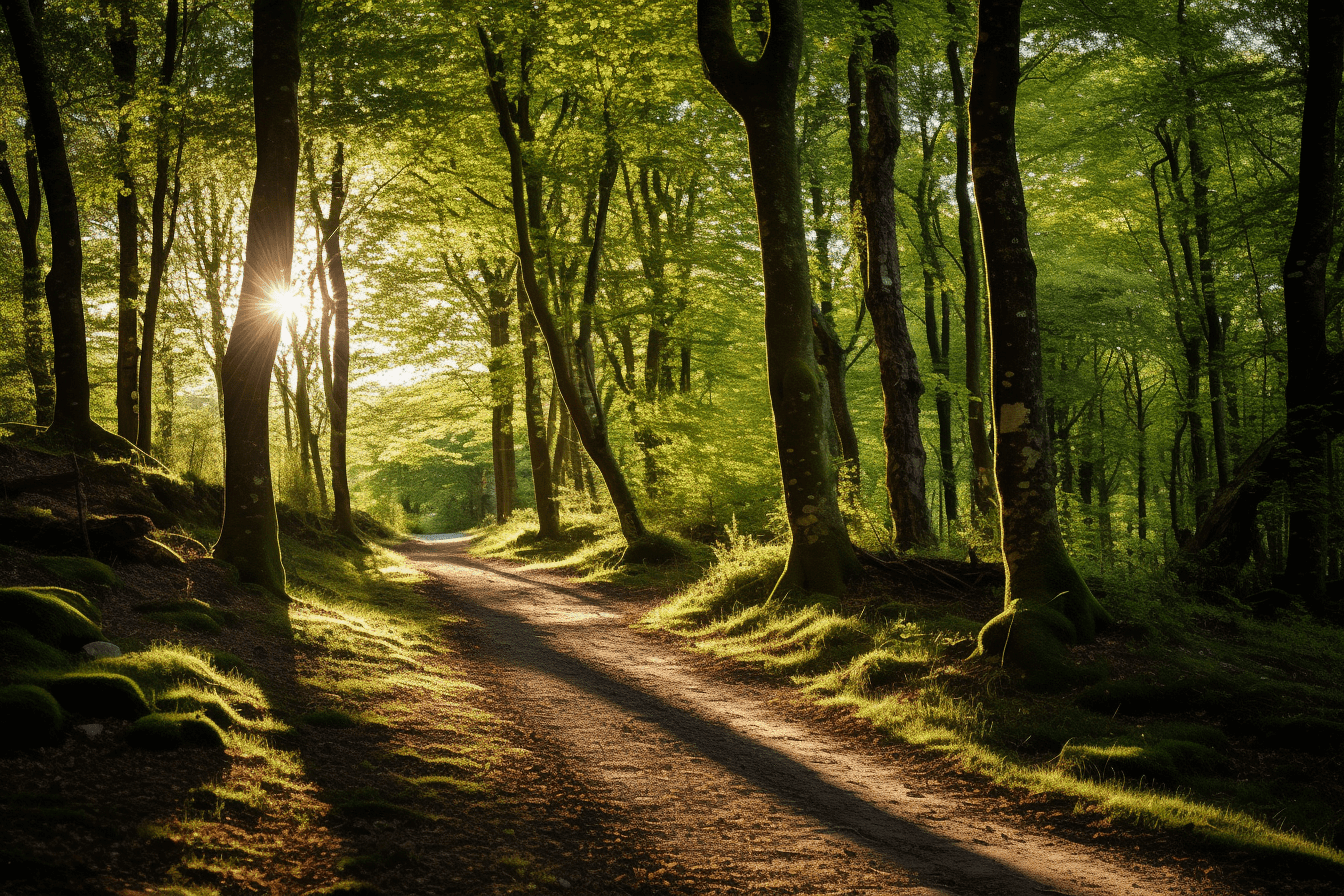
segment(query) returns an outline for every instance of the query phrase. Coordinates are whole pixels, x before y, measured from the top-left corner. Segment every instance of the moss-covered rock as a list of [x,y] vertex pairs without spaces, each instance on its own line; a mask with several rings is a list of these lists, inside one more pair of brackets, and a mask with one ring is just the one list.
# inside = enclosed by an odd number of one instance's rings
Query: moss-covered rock
[[152,710],[139,684],[125,676],[107,672],[72,672],[47,682],[45,686],[66,711],[76,714],[97,717],[109,717],[133,720],[148,715]]
[[154,601],[136,605],[134,609],[157,621],[185,630],[209,633],[218,633],[224,625],[236,621],[236,615],[230,612],[215,609],[205,602],[193,599],[172,601]]
[[95,602],[79,592],[73,590],[51,586],[29,586],[27,590],[57,598],[61,600],[79,612],[95,624],[101,624],[101,610]]
[[224,737],[221,728],[202,713],[153,713],[137,720],[126,732],[127,741],[133,745],[144,749],[169,750],[192,746],[220,749],[224,748]]
[[85,583],[110,587],[121,587],[122,581],[110,567],[97,560],[85,557],[63,556],[44,556],[36,558],[37,563],[51,573],[61,578]]
[[103,639],[99,626],[61,599],[26,588],[2,588],[0,592],[0,622],[25,629],[40,641],[72,651],[89,642]]
[[0,748],[21,748],[51,744],[59,739],[64,723],[64,718],[60,707],[48,692],[34,685],[11,685],[0,689]]
[[0,627],[0,675],[11,678],[15,673],[26,670],[58,670],[69,663],[70,658],[68,654],[38,639],[25,629],[16,627]]

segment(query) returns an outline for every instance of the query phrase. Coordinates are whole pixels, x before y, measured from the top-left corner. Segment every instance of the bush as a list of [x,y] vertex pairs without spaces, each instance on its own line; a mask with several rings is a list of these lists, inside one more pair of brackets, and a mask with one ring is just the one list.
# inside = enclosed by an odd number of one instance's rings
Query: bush
[[9,623],[25,629],[40,641],[70,650],[76,650],[84,644],[102,639],[102,632],[92,621],[61,599],[26,588],[2,588],[0,592],[0,623]]
[[77,714],[98,717],[109,717],[133,720],[148,715],[152,710],[139,685],[126,676],[105,672],[71,672],[44,685],[66,711]]
[[68,556],[45,556],[36,558],[37,563],[56,576],[85,583],[110,587],[119,587],[122,583],[120,579],[110,567],[103,563],[94,559]]
[[171,713],[155,713],[138,719],[126,732],[127,741],[133,745],[144,749],[165,750],[177,749],[184,746],[196,746],[219,749],[224,747],[223,733],[217,725],[203,714]]
[[20,748],[50,744],[58,740],[64,721],[60,707],[49,693],[34,685],[12,685],[0,689],[0,748]]

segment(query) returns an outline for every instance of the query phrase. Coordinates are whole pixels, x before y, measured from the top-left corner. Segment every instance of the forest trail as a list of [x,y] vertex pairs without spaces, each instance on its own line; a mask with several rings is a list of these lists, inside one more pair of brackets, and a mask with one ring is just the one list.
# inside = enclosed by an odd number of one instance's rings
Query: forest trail
[[[1077,843],[985,811],[985,799],[884,757],[868,736],[822,730],[781,687],[715,675],[712,662],[629,626],[652,607],[650,594],[579,584],[566,577],[469,556],[464,537],[437,537],[404,544],[399,551],[431,577],[424,590],[478,627],[469,660],[497,696],[492,707],[554,746],[589,790],[602,794],[646,841],[667,877],[697,892],[804,893],[890,893],[905,896],[1003,896],[1213,893],[1219,890],[1174,868],[1149,865],[1135,853]],[[542,767],[542,781],[557,770]]]

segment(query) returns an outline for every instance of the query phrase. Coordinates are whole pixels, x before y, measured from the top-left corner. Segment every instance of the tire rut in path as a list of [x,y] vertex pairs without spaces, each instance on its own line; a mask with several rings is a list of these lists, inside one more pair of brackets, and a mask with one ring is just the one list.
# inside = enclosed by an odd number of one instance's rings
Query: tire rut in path
[[505,698],[519,715],[565,748],[592,785],[648,828],[671,869],[730,878],[748,893],[891,893],[903,896],[1036,896],[1040,894],[1185,894],[1207,889],[1172,869],[1115,863],[1102,852],[982,815],[976,806],[894,766],[859,753],[843,739],[786,719],[763,687],[716,680],[683,652],[628,627],[645,606],[553,575],[469,556],[464,542],[408,542],[400,551],[438,581],[454,610],[479,621],[489,642],[482,646],[504,675]]

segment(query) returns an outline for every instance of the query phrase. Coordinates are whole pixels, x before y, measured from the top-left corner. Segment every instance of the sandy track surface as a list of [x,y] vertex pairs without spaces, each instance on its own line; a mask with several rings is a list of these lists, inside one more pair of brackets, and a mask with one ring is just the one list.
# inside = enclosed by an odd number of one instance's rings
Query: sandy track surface
[[784,709],[779,688],[715,675],[706,663],[656,636],[629,628],[649,606],[647,599],[574,583],[563,577],[469,556],[462,540],[407,543],[401,552],[432,576],[431,590],[480,626],[483,659],[495,668],[509,710],[559,746],[589,787],[602,793],[649,834],[668,875],[750,893],[890,893],[905,896],[1002,896],[1209,893],[1213,888],[1172,868],[1159,868],[1050,835],[985,812],[976,799],[866,750],[845,734],[833,732]]

